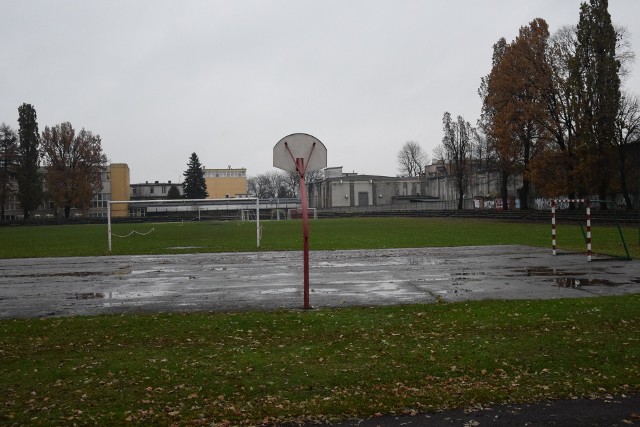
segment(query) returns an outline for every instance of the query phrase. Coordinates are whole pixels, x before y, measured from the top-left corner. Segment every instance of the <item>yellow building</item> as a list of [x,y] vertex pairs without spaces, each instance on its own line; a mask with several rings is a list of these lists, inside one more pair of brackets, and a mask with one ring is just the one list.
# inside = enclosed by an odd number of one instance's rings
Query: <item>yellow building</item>
[[[119,201],[126,200],[130,200],[130,174],[128,165],[124,163],[115,163],[109,165],[110,183],[110,193],[111,200]],[[112,217],[129,217],[128,204],[112,204]]]
[[209,199],[233,198],[247,195],[247,177],[245,168],[236,169],[229,167],[226,169],[205,169],[204,173],[207,189]]

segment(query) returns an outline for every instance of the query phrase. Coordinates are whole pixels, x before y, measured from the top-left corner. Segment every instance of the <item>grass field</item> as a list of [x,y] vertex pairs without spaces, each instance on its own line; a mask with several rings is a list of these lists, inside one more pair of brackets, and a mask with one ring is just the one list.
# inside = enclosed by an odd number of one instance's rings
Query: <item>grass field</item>
[[1,321],[0,416],[1,425],[118,425],[136,423],[159,425],[235,425],[372,416],[377,413],[411,413],[457,407],[470,408],[501,402],[527,402],[558,398],[591,397],[640,392],[640,294],[631,296],[542,301],[491,301],[394,307],[222,314],[174,314],[59,318]]
[[[502,402],[525,402],[574,397],[591,397],[640,392],[640,294],[617,297],[540,301],[487,301],[387,307],[265,312],[95,316],[0,321],[0,425],[125,425],[133,423],[159,425],[231,425],[332,420],[386,413],[405,414],[449,408],[472,408]],[[364,218],[311,221],[311,249],[340,249],[513,244],[550,247],[550,228],[547,224],[504,223],[466,219]],[[113,254],[148,254],[255,250],[255,223],[206,222],[178,224],[116,224],[114,234],[155,230],[151,235],[114,241]],[[0,227],[0,257],[107,255],[106,225],[18,227]],[[301,248],[301,223],[297,221],[263,222],[262,250],[296,250]],[[594,226],[594,252],[623,255],[617,228]],[[564,225],[558,229],[559,247],[583,253],[584,241],[579,226]],[[633,257],[638,258],[637,230],[625,229]]]
[[[467,246],[513,244],[547,247],[551,246],[550,225],[537,223],[501,222],[477,219],[410,218],[350,218],[311,221],[310,249],[316,250],[396,248],[405,247]],[[153,230],[148,236],[135,235],[127,238],[113,237],[112,254],[153,254],[176,253],[256,251],[256,227],[254,222],[234,222],[206,221],[208,222],[114,224],[113,234],[125,235],[135,230],[142,234]],[[13,227],[0,227],[0,258],[66,256],[108,255],[106,225],[67,225],[69,226]],[[261,221],[263,239],[259,250],[297,250],[302,248],[301,221]],[[597,253],[620,256],[625,254],[617,228],[595,224],[593,228],[593,250]],[[583,253],[586,247],[580,227],[576,224],[560,224],[557,231],[559,248]],[[632,258],[639,258],[638,229],[630,227],[623,229]]]

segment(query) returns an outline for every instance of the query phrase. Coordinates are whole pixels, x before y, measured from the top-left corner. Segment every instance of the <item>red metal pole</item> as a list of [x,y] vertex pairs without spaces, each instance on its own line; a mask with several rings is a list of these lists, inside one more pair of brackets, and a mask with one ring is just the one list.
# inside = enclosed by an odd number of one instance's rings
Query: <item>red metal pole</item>
[[303,234],[304,267],[304,309],[310,309],[309,298],[309,249],[308,240],[309,236],[308,219],[308,204],[304,176],[304,159],[300,158],[296,158],[296,163],[300,179],[299,178],[300,195],[302,204]]

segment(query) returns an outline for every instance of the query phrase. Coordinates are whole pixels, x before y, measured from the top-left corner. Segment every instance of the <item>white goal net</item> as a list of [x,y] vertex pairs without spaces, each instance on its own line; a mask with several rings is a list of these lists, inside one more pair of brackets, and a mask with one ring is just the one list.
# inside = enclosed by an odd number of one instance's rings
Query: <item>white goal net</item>
[[[170,221],[177,222],[211,220],[231,220],[256,221],[256,246],[260,246],[261,235],[260,228],[260,201],[256,198],[242,198],[240,199],[186,199],[164,200],[133,200],[109,201],[107,207],[107,219],[108,251],[112,251],[112,237],[129,237],[115,235],[112,231],[112,218],[144,218],[164,222]],[[133,231],[132,235],[141,234]]]
[[[302,219],[303,214],[303,210],[300,208],[293,208],[287,210],[287,219]],[[308,208],[308,217],[310,218],[317,219],[317,212],[316,208]]]

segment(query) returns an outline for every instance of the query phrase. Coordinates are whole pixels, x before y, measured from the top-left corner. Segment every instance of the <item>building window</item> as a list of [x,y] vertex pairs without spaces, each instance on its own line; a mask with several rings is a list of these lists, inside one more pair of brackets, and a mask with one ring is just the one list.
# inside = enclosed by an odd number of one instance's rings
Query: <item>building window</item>
[[21,208],[20,204],[15,195],[14,195],[10,197],[5,206],[7,211],[16,210],[20,210]]
[[129,211],[129,216],[133,218],[140,217],[145,217],[146,215],[146,208],[130,208]]
[[162,186],[161,188],[162,192],[162,194],[166,194],[166,186]]
[[95,208],[107,208],[108,204],[108,202],[110,199],[110,194],[108,193],[97,193],[93,195],[92,202],[92,207]]
[[154,187],[150,187],[150,194],[154,194]]

